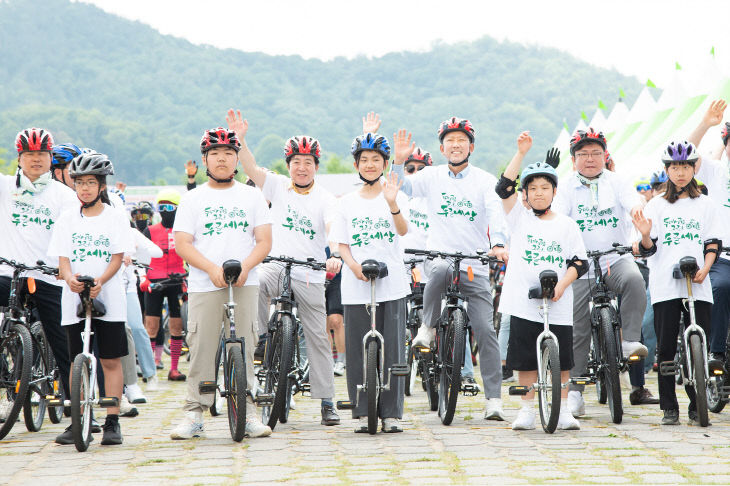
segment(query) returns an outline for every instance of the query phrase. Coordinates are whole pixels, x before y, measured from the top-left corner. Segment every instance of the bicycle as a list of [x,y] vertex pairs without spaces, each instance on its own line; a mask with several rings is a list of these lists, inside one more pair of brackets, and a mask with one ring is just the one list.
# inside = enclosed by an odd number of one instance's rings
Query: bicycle
[[531,386],[510,386],[509,395],[524,395],[533,390],[537,391],[542,428],[547,433],[553,433],[557,426],[561,402],[561,392],[563,385],[561,381],[561,372],[559,354],[559,345],[556,335],[549,330],[549,301],[553,298],[555,287],[558,281],[557,273],[553,270],[544,270],[539,273],[540,286],[529,289],[528,294],[529,299],[542,299],[543,322],[544,328],[536,340],[537,364],[537,382]]
[[665,376],[679,376],[685,384],[694,388],[696,396],[696,409],[701,427],[709,426],[707,388],[710,375],[707,359],[707,342],[705,332],[696,322],[694,303],[695,299],[692,292],[692,280],[699,269],[695,258],[687,256],[680,259],[679,264],[673,267],[673,279],[684,279],[687,286],[688,298],[682,300],[688,311],[689,323],[686,327],[686,318],[680,320],[678,349],[677,355],[673,361],[664,361],[659,364],[659,372]]
[[388,273],[387,264],[370,259],[362,262],[361,266],[363,275],[370,281],[371,293],[371,302],[367,307],[371,317],[371,330],[363,336],[363,371],[364,383],[357,385],[356,399],[354,404],[350,401],[338,401],[337,406],[341,409],[355,409],[359,404],[361,390],[366,394],[367,404],[368,433],[373,435],[377,432],[379,401],[381,391],[390,391],[390,386],[393,382],[393,377],[406,376],[410,369],[406,363],[395,363],[387,370],[388,380],[384,381],[384,342],[383,337],[376,329],[376,280],[387,277]]
[[[225,281],[228,287],[229,301],[223,304],[225,315],[229,322],[230,337],[226,338],[221,331],[221,345],[219,349],[220,355],[215,358],[216,373],[218,372],[219,360],[222,364],[223,372],[222,386],[218,381],[201,381],[198,386],[200,394],[212,394],[219,393],[220,397],[226,399],[229,427],[232,439],[237,442],[241,441],[245,435],[247,384],[245,361],[245,343],[244,338],[236,336],[235,323],[235,310],[236,304],[233,297],[233,284],[238,278],[242,272],[241,262],[234,260],[227,260],[222,265]],[[224,319],[222,326],[226,325]]]
[[[405,384],[405,396],[410,396],[421,367],[420,358],[415,356],[412,347],[412,340],[416,334],[422,322],[423,316],[423,286],[420,281],[420,275],[416,265],[422,263],[424,259],[410,259],[403,262],[409,268],[409,272],[411,279],[411,292],[406,301],[406,331],[405,348],[406,358],[409,368],[409,373],[406,377]],[[425,381],[422,382],[425,391]]]
[[430,260],[440,258],[452,261],[452,272],[450,281],[446,291],[442,296],[442,311],[437,323],[437,332],[436,339],[431,347],[416,349],[420,353],[430,353],[431,363],[427,375],[427,380],[433,380],[431,386],[438,386],[438,412],[443,425],[450,425],[453,419],[459,392],[466,396],[475,396],[479,390],[474,385],[462,384],[461,371],[464,362],[465,342],[471,329],[467,315],[468,298],[461,294],[459,286],[461,262],[466,259],[475,259],[485,265],[491,262],[501,262],[497,258],[489,256],[481,250],[477,250],[475,255],[467,255],[460,252],[452,253],[411,249],[406,249],[405,254],[421,255]]
[[280,296],[272,300],[274,311],[269,320],[263,361],[257,377],[263,382],[263,394],[256,394],[259,401],[264,400],[262,408],[262,422],[268,425],[273,430],[277,422],[287,423],[292,396],[299,391],[305,392],[309,390],[309,383],[303,383],[307,370],[303,365],[300,346],[301,323],[297,316],[297,303],[291,287],[291,271],[293,266],[304,266],[316,270],[325,270],[325,264],[317,262],[312,258],[302,261],[283,256],[277,257],[268,257],[264,258],[264,263],[271,262],[283,263],[282,291]]

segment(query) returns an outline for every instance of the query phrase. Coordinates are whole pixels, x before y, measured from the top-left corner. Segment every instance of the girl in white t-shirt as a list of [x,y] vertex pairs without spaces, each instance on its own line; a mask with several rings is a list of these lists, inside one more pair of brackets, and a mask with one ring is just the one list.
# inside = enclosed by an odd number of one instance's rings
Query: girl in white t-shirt
[[[550,329],[558,340],[561,375],[561,382],[568,381],[573,362],[572,324],[573,318],[573,296],[571,283],[587,270],[586,252],[577,223],[567,216],[553,212],[550,208],[557,190],[558,178],[554,167],[545,162],[530,164],[523,170],[520,178],[524,200],[519,202],[515,183],[522,160],[533,143],[528,131],[518,136],[518,150],[496,186],[496,191],[502,202],[510,232],[510,257],[500,299],[500,311],[511,316],[506,368],[518,371],[519,385],[530,386],[537,381],[536,340],[544,328],[543,319],[542,300],[528,299],[528,289],[540,286],[539,275],[543,270],[554,270],[558,277],[549,311]],[[512,425],[513,430],[535,429],[534,390],[523,397],[523,405]],[[563,388],[558,429],[580,429],[579,423],[566,407],[568,389]]]
[[[393,174],[389,179],[381,181],[381,177],[388,164],[390,148],[385,137],[369,133],[355,139],[352,150],[355,160],[354,165],[364,183],[360,190],[343,196],[333,230],[333,241],[339,243],[340,252],[345,265],[342,270],[341,296],[344,307],[346,346],[348,354],[347,381],[349,397],[353,405],[357,398],[357,385],[363,384],[363,337],[370,329],[370,316],[367,305],[371,300],[370,283],[362,272],[362,262],[369,259],[386,263],[389,275],[376,281],[376,326],[384,340],[384,370],[388,370],[392,364],[402,362],[405,333],[405,298],[409,293],[409,283],[403,270],[403,250],[400,238],[407,233],[408,225],[405,215],[408,209],[406,196],[399,192],[400,185]],[[382,431],[387,432],[401,432],[400,420],[403,412],[404,382],[403,377],[390,377],[390,390],[381,392],[379,414],[383,420]],[[367,399],[362,394],[352,417],[361,419],[355,432],[367,432]],[[396,146],[396,157],[402,156],[403,161],[413,150],[403,136],[403,147]]]
[[[672,278],[673,269],[682,257],[691,256],[696,259],[699,269],[693,279],[692,293],[695,299],[695,318],[709,339],[712,304],[712,289],[708,273],[717,256],[721,231],[719,224],[719,207],[701,193],[694,175],[694,167],[698,157],[694,144],[687,142],[672,142],[665,150],[662,158],[668,178],[665,192],[649,201],[644,210],[633,218],[633,223],[641,235],[640,252],[647,257],[651,276],[649,286],[654,315],[654,326],[658,341],[658,361],[673,361],[675,356],[680,319],[687,314],[682,301],[688,297],[685,281]],[[663,425],[679,425],[679,408],[676,395],[674,376],[659,376],[660,407],[664,412]],[[684,386],[690,401],[688,412],[690,424],[698,424],[694,387]]]
[[[69,173],[74,182],[77,195],[82,204],[80,210],[70,209],[63,214],[54,229],[49,246],[48,254],[59,258],[59,274],[65,282],[62,298],[62,323],[65,327],[71,361],[84,350],[81,336],[85,321],[77,316],[77,308],[80,303],[79,295],[84,289],[84,284],[76,279],[80,276],[92,276],[95,280],[95,286],[91,288],[90,296],[103,304],[106,310],[105,315],[92,320],[93,339],[98,341],[99,356],[105,379],[105,396],[115,397],[121,402],[123,376],[120,358],[128,354],[125,326],[126,316],[126,299],[120,269],[124,252],[132,252],[134,248],[125,214],[111,207],[106,192],[106,176],[113,174],[113,167],[106,155],[92,152],[79,155],[72,161]],[[118,419],[119,407],[109,407],[103,429],[102,445],[122,444],[122,437]],[[73,443],[70,425],[55,441],[64,444]]]

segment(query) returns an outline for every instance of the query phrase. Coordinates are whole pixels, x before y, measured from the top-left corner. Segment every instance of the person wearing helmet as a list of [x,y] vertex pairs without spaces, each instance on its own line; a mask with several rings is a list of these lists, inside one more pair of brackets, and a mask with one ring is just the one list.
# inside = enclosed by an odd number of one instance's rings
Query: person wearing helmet
[[[712,307],[710,346],[710,360],[721,363],[726,361],[726,347],[730,317],[730,258],[726,253],[721,253],[712,267],[710,273],[710,279],[712,287],[714,303]],[[730,216],[730,122],[724,122],[720,135],[723,147],[721,155],[716,161],[712,156],[705,154],[699,154],[695,167],[696,172],[695,177],[706,182],[708,195],[719,207],[723,218],[726,222]],[[720,99],[712,102],[696,129],[690,134],[688,141],[698,146],[708,130],[712,127],[722,123],[724,112],[727,105],[726,101]],[[730,242],[730,231],[725,231],[721,236],[723,242]],[[722,227],[727,228],[727,224]]]
[[[0,226],[3,236],[0,240],[0,255],[7,259],[14,260],[34,267],[39,259],[51,266],[57,266],[57,258],[48,258],[47,251],[52,232],[62,212],[70,207],[76,207],[77,199],[74,192],[51,177],[53,139],[51,133],[41,128],[29,128],[17,133],[16,142],[18,169],[14,175],[0,175]],[[61,299],[63,282],[53,277],[35,271],[24,274],[36,280],[36,291],[32,296],[38,310],[41,322],[57,362],[66,396],[70,396],[68,385],[70,365],[66,336],[61,326]],[[8,306],[13,268],[5,265],[0,265],[0,306]],[[26,298],[26,290],[22,289],[19,296],[21,301]],[[0,409],[1,419],[4,412]]]
[[180,194],[174,189],[164,189],[158,193],[156,198],[157,206],[161,219],[159,223],[147,227],[143,230],[143,234],[162,250],[163,254],[160,258],[152,258],[142,287],[148,289],[145,293],[145,326],[150,338],[152,350],[156,352],[156,341],[160,325],[163,301],[166,297],[169,311],[170,339],[170,354],[171,362],[168,377],[168,381],[186,381],[186,376],[178,370],[178,363],[181,352],[183,339],[183,328],[180,305],[178,297],[183,292],[182,285],[165,286],[162,290],[149,291],[149,284],[167,279],[171,273],[186,273],[182,259],[176,252],[173,231],[176,212],[181,198]]
[[132,208],[130,215],[137,229],[142,233],[148,227],[154,215],[154,210],[152,204],[147,201],[141,201]]
[[[276,174],[258,166],[245,140],[249,122],[243,120],[240,111],[228,110],[227,118],[229,128],[234,130],[242,144],[241,161],[245,172],[271,204],[273,242],[270,254],[274,256],[287,256],[301,261],[313,256],[318,261],[326,260],[327,271],[337,273],[341,266],[339,251],[334,251],[332,257],[327,258],[328,234],[333,220],[336,203],[334,196],[315,181],[321,157],[321,146],[317,139],[304,135],[291,137],[286,141],[283,152],[290,177]],[[298,311],[307,345],[307,353],[310,365],[309,378],[312,399],[320,399],[321,424],[327,426],[339,425],[340,419],[334,406],[335,391],[332,350],[326,325],[327,317],[325,299],[325,272],[296,266],[292,269],[291,284],[296,298]],[[268,328],[270,301],[281,294],[283,264],[276,262],[269,262],[259,267],[258,331],[264,335]]]
[[648,202],[653,196],[652,189],[651,185],[649,180],[643,178],[638,181],[635,184],[636,191]]
[[[126,215],[109,207],[106,193],[106,177],[114,173],[112,164],[106,155],[92,152],[76,156],[70,164],[69,176],[73,180],[80,205],[80,211],[67,211],[62,215],[53,231],[47,254],[59,258],[59,275],[66,283],[63,289],[62,322],[66,333],[71,360],[84,349],[81,337],[85,323],[77,315],[77,309],[80,304],[79,293],[84,290],[84,284],[77,280],[78,275],[88,275],[95,278],[95,285],[91,290],[91,297],[104,305],[106,312],[103,316],[92,319],[92,327],[104,376],[105,396],[122,400],[123,380],[121,358],[129,353],[125,325],[127,319],[125,294],[120,269],[124,252],[135,251]],[[119,421],[119,406],[107,408],[102,445],[122,444],[122,436]],[[70,426],[55,439],[58,444],[73,444],[73,435]]]
[[[680,259],[687,256],[694,256],[700,268],[693,279],[693,290],[696,322],[709,335],[713,301],[712,285],[708,276],[721,248],[720,236],[723,222],[717,206],[711,199],[701,194],[694,176],[698,155],[694,145],[686,141],[673,141],[666,148],[662,157],[668,177],[664,194],[651,200],[644,209],[643,213],[637,212],[633,218],[634,225],[641,235],[640,250],[648,259],[651,277],[649,283],[654,316],[654,325],[658,341],[658,362],[675,360],[680,319],[686,311],[683,302],[688,296],[685,281],[672,278],[672,270]],[[660,375],[658,379],[659,385],[660,406],[664,413],[661,423],[665,425],[679,424],[679,409],[675,389],[675,376]],[[688,411],[690,425],[699,425],[694,388],[687,383],[685,388],[690,401]]]
[[59,181],[73,189],[73,185],[68,173],[69,166],[72,160],[81,153],[81,149],[75,145],[70,143],[55,145],[52,150],[52,154],[53,158],[52,163],[52,175],[55,180]]
[[[500,311],[511,315],[509,344],[507,355],[507,368],[517,370],[520,385],[530,386],[537,381],[537,360],[535,354],[535,344],[539,334],[543,331],[541,301],[529,298],[525,290],[540,286],[539,274],[545,270],[555,270],[559,279],[555,287],[550,310],[550,330],[557,336],[560,358],[561,382],[567,382],[574,363],[572,342],[573,306],[572,283],[587,270],[588,265],[585,247],[577,224],[570,217],[554,212],[551,208],[558,186],[558,177],[555,168],[547,161],[530,164],[522,170],[520,181],[526,206],[518,203],[516,181],[522,161],[533,144],[529,132],[522,132],[517,139],[517,151],[494,189],[500,198],[510,229],[510,252],[512,257],[506,271],[500,301]],[[522,397],[523,405],[512,425],[513,430],[535,429],[534,391]],[[569,390],[563,389],[557,428],[565,430],[578,430],[581,424],[572,415],[565,402]]]
[[[199,382],[215,380],[213,363],[218,346],[221,321],[210,316],[221,316],[223,303],[228,300],[228,291],[222,266],[225,261],[233,259],[241,262],[241,273],[234,285],[233,294],[236,305],[236,335],[245,339],[245,361],[248,390],[254,393],[257,381],[254,373],[253,358],[256,341],[256,327],[258,291],[257,267],[271,250],[271,220],[266,202],[260,191],[235,181],[241,144],[235,132],[221,127],[204,131],[200,144],[202,159],[209,181],[181,195],[173,226],[175,251],[189,266],[188,291],[188,321],[187,340],[190,352],[190,365],[184,407],[185,417],[171,432],[171,439],[189,439],[203,434],[203,412],[212,405],[214,397],[208,394],[200,395],[198,388]],[[245,433],[250,437],[270,436],[271,429],[262,423],[250,394],[247,398]]]
[[[439,251],[473,253],[475,249],[490,249],[490,254],[502,259],[505,253],[506,227],[500,202],[493,190],[497,181],[495,177],[483,170],[470,164],[469,159],[474,149],[475,131],[469,120],[453,117],[440,124],[438,132],[441,153],[447,159],[448,165],[426,167],[411,177],[404,178],[402,189],[409,196],[426,198],[429,229],[426,248]],[[504,420],[501,397],[502,368],[497,338],[493,323],[493,308],[489,280],[489,268],[476,261],[464,260],[463,265],[463,277],[460,281],[460,289],[469,300],[467,315],[479,349],[479,361],[486,401],[484,418],[488,420]],[[429,283],[424,291],[424,321],[413,343],[414,346],[429,346],[435,336],[435,326],[441,311],[441,296],[445,289],[451,270],[447,261],[426,261],[425,270]],[[396,158],[392,169],[400,178],[403,174],[403,163]],[[473,266],[474,280],[467,278],[467,266]],[[406,132],[401,131],[405,141]],[[396,144],[400,141],[400,132]]]
[[[603,133],[590,128],[576,131],[570,142],[570,151],[574,172],[559,188],[553,206],[556,212],[570,216],[578,223],[587,251],[611,249],[613,243],[628,245],[631,241],[631,231],[627,214],[638,214],[645,203],[631,183],[618,174],[605,169],[606,140]],[[641,342],[641,325],[646,306],[646,294],[642,275],[630,254],[619,256],[615,253],[601,258],[602,269],[610,265],[611,273],[606,275],[606,282],[610,290],[622,296],[620,307],[622,330],[622,350],[625,358],[633,355],[641,358],[647,356],[647,349]],[[591,328],[589,304],[590,296],[589,282],[594,270],[590,269],[573,284],[573,343],[575,365],[570,376],[585,376],[589,355]],[[585,404],[582,393],[584,386],[571,383],[568,398],[568,404],[575,417],[585,414]],[[648,400],[650,392],[637,384],[635,389]]]

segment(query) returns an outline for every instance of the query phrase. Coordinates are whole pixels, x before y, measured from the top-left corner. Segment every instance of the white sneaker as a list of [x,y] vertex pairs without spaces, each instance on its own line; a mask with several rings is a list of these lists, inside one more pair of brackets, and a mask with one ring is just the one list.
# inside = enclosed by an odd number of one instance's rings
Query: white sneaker
[[134,404],[143,403],[147,403],[147,400],[138,384],[136,383],[131,385],[127,385],[125,388],[125,394],[128,399],[130,403]]
[[334,364],[333,372],[334,370],[334,375],[339,376],[343,376],[345,371],[345,363],[341,361],[339,361]]
[[261,420],[257,417],[253,416],[247,419],[245,427],[245,436],[252,438],[262,437],[266,437],[272,434],[272,430],[268,425],[264,425]]
[[575,417],[581,416],[585,414],[585,402],[581,392],[575,390],[571,390],[568,394],[567,403],[567,410]]
[[386,433],[395,433],[402,432],[403,430],[400,424],[400,420],[397,418],[384,418],[382,421],[382,426],[381,430]]
[[630,341],[622,340],[622,349],[624,358],[628,358],[629,356],[634,355],[641,357],[647,357],[648,353],[647,347],[637,341]]
[[191,411],[185,413],[185,417],[181,423],[172,431],[170,435],[171,439],[181,440],[204,436],[204,430],[202,412],[198,411],[190,412]]
[[4,401],[0,404],[0,421],[5,421],[9,415],[13,405],[12,402],[6,400],[2,400]]
[[157,375],[153,375],[153,376],[147,379],[147,382],[146,389],[148,392],[157,391],[159,390],[159,381]]
[[368,433],[369,429],[368,422],[369,424],[368,417],[366,416],[362,416],[358,418],[358,423],[354,430],[355,433]]
[[295,410],[296,408],[296,403],[294,398],[294,394],[292,392],[292,395],[290,399],[290,404],[289,408],[292,410]]
[[486,408],[484,414],[484,419],[487,420],[505,421],[504,413],[502,407],[502,403],[501,399],[497,398],[486,399]]
[[120,410],[120,416],[125,417],[136,417],[139,413],[136,407],[133,407],[130,403],[125,394],[122,394],[121,401],[119,406]]
[[578,420],[573,416],[573,414],[566,410],[566,411],[561,410],[558,421],[557,428],[561,430],[580,430],[580,424]]
[[524,405],[519,411],[517,417],[512,423],[512,430],[531,430],[535,429],[536,414],[534,406],[530,407]]
[[412,344],[413,347],[430,347],[431,343],[435,340],[435,328],[429,328],[426,324],[422,324],[419,328],[418,332]]

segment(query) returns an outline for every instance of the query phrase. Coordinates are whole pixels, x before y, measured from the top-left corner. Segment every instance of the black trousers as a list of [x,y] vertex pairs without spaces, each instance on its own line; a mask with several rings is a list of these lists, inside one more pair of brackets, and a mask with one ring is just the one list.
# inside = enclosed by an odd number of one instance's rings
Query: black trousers
[[[689,326],[689,314],[684,308],[681,299],[673,299],[668,301],[664,301],[653,304],[654,314],[654,326],[657,337],[658,357],[658,362],[674,360],[677,347],[677,341],[679,333],[680,319],[685,319],[685,323]],[[661,410],[675,410],[679,409],[675,388],[675,377],[659,375],[658,379],[660,404]],[[694,305],[697,324],[705,331],[708,342],[710,338],[710,327],[712,303],[697,300]],[[688,411],[696,411],[696,395],[693,387],[685,386],[686,393],[690,400]]]

